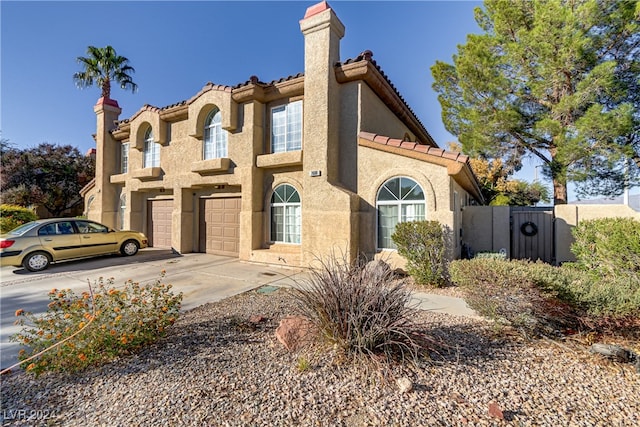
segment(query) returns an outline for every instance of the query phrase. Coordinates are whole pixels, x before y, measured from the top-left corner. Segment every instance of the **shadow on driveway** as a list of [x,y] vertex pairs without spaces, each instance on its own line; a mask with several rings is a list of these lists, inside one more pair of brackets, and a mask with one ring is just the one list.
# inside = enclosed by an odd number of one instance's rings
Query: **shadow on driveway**
[[[122,266],[142,263],[152,261],[160,261],[183,257],[179,253],[175,252],[170,249],[158,249],[151,248],[141,250],[134,256],[129,257],[118,255],[109,255],[58,262],[50,265],[48,269],[38,272],[31,272],[23,268],[10,267],[2,267],[2,280],[11,280],[12,276],[10,274],[21,277],[27,276],[32,277],[44,276],[54,274],[93,270],[110,267]],[[16,269],[11,271],[12,268]]]

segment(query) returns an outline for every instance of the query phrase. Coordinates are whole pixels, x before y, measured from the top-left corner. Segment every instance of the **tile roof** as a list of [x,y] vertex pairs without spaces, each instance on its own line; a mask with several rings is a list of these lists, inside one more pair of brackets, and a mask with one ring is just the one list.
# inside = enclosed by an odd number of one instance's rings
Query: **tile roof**
[[355,58],[351,58],[341,62],[338,62],[334,65],[337,67],[344,65],[365,61],[370,63],[380,74],[383,78],[389,85],[396,95],[404,105],[409,112],[414,116],[416,121],[426,130],[423,123],[418,119],[416,114],[411,108],[387,75],[386,75],[382,69],[373,58],[373,52],[370,50],[365,50]]
[[231,92],[235,89],[251,85],[257,85],[265,87],[292,80],[302,77],[304,77],[304,73],[297,73],[297,74],[270,81],[267,83],[260,81],[256,75],[252,76],[246,81],[233,86],[221,85],[215,84],[211,82],[207,82],[200,91],[190,98],[179,102],[162,107],[159,107],[148,104],[143,105],[141,109],[128,118],[116,121],[116,127],[127,123],[131,121],[141,113],[145,111],[161,112],[176,107],[187,105],[191,103],[201,95],[212,90]]
[[254,75],[250,77],[247,81],[238,84],[232,87],[232,89],[237,89],[246,86],[251,85],[270,86],[287,81],[293,80],[302,77],[304,77],[304,73],[299,73],[285,77],[275,80],[273,80],[267,83],[260,81],[258,77]]
[[141,113],[146,111],[159,112],[157,113],[164,111],[187,104],[190,101],[184,100],[179,102],[162,107],[159,107],[148,104],[146,104],[130,117],[125,119],[119,120],[115,122],[117,127],[123,124],[125,124],[136,118]]
[[453,152],[423,144],[419,142],[410,142],[399,139],[393,139],[389,137],[368,132],[361,131],[358,135],[361,138],[383,145],[400,148],[405,150],[417,152],[433,156],[451,160],[462,163],[468,163],[469,157],[461,153]]
[[362,131],[358,133],[359,140],[358,145],[412,158],[441,166],[446,167],[447,173],[477,200],[483,204],[483,198],[478,181],[469,161],[469,156],[460,153],[448,151],[417,142],[410,142]]
[[[150,111],[161,112],[173,108],[189,104],[203,94],[209,91],[214,90],[230,92],[240,88],[252,85],[267,87],[304,77],[304,73],[299,73],[265,83],[256,76],[252,75],[247,81],[231,86],[214,84],[208,81],[199,92],[190,98],[173,104],[162,107],[158,107],[146,104],[129,118],[116,121],[116,129],[121,125],[128,123],[144,111]],[[365,50],[361,54],[354,58],[347,59],[344,61],[335,63],[335,67],[361,62],[367,62],[371,64],[389,86],[406,109],[413,117],[429,138],[431,138],[423,124],[417,117],[415,113],[407,103],[398,90],[373,58],[373,53],[369,50]],[[432,139],[432,145],[438,145]]]

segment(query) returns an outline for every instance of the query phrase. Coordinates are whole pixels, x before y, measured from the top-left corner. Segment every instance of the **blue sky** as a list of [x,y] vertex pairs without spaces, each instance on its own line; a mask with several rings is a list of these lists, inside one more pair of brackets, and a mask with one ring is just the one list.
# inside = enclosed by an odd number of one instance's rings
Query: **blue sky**
[[[299,23],[307,8],[317,1],[140,1],[136,2],[122,1],[4,1],[0,3],[1,41],[0,129],[3,137],[18,147],[31,147],[43,142],[74,145],[84,152],[94,146],[95,118],[93,106],[100,95],[99,88],[77,89],[72,79],[73,73],[80,70],[76,57],[85,55],[88,44],[100,47],[112,45],[119,54],[129,58],[136,71],[133,77],[140,88],[135,95],[113,87],[111,98],[118,100],[123,112],[119,118],[128,118],[146,104],[162,107],[190,98],[208,82],[234,86],[256,75],[264,82],[303,72],[304,52]],[[474,19],[473,9],[481,2],[461,1],[333,1],[328,1],[347,29],[341,44],[341,59],[353,58],[366,49],[373,51],[375,59],[440,146],[446,147],[448,142],[456,139],[444,129],[437,96],[431,88],[432,80],[430,68],[438,60],[450,61],[459,44],[464,44],[467,34],[480,31]],[[533,161],[524,160],[526,166],[520,177],[533,180]]]

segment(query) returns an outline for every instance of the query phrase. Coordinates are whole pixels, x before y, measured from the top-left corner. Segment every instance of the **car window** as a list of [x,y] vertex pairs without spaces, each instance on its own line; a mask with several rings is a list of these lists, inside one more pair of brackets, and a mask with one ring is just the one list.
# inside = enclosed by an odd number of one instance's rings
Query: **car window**
[[35,227],[39,225],[39,223],[35,222],[28,222],[30,223],[23,224],[8,232],[8,234],[16,236],[21,235],[27,232]]
[[106,226],[96,223],[88,221],[76,221],[76,225],[80,233],[104,233],[108,232],[108,228]]
[[69,221],[60,222],[52,223],[42,227],[38,231],[38,235],[42,236],[45,235],[56,235],[75,234],[72,223]]

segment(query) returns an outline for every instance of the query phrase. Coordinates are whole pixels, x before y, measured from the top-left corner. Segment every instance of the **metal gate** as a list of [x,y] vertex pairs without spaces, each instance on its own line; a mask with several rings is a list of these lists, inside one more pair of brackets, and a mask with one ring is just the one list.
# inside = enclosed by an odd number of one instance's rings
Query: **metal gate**
[[534,261],[539,259],[548,263],[552,263],[555,261],[554,244],[554,215],[553,208],[519,207],[511,207],[510,211],[511,217],[511,258],[516,259],[529,259]]

